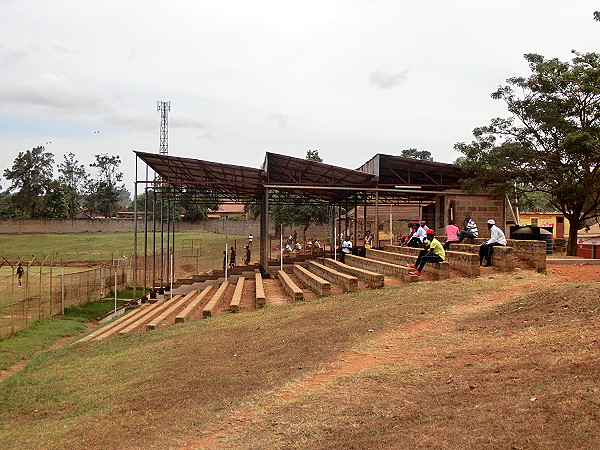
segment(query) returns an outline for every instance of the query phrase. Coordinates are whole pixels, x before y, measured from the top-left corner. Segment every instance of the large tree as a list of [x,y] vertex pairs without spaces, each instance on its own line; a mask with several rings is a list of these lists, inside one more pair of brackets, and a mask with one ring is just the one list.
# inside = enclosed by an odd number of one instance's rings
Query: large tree
[[80,203],[83,196],[85,187],[88,181],[88,176],[84,166],[75,159],[75,155],[71,152],[67,152],[64,156],[64,161],[58,167],[59,176],[58,180],[61,184],[66,198],[69,218],[72,217],[79,212]]
[[54,155],[46,151],[43,146],[39,146],[24,152],[20,152],[14,161],[11,169],[5,169],[4,173],[4,177],[11,182],[8,192],[16,191],[11,198],[14,208],[20,211],[20,215],[26,217],[34,218],[43,216],[44,212],[44,197],[49,191],[49,187],[53,177],[53,173]]
[[[106,154],[95,155],[96,161],[89,166],[97,169],[97,176],[88,185],[87,206],[93,212],[99,212],[106,217],[112,217],[115,213],[126,191],[125,186],[121,183],[123,176],[119,169],[121,161],[119,156],[110,156]],[[129,198],[128,192],[126,197]]]
[[[306,231],[311,224],[324,224],[329,222],[329,208],[326,202],[309,198],[304,196],[294,195],[278,192],[273,192],[270,207],[270,215],[273,225],[277,229],[281,226],[288,226],[292,225],[301,226],[303,231],[303,238],[306,242]],[[307,160],[319,163],[323,161],[319,155],[317,150],[308,150],[306,156]]]
[[582,227],[585,220],[600,214],[600,55],[596,53],[582,54],[574,51],[572,62],[564,62],[534,54],[525,54],[532,73],[529,77],[515,77],[507,80],[508,85],[499,87],[492,97],[505,102],[512,117],[493,119],[490,125],[474,129],[475,140],[469,144],[459,143],[454,147],[466,156],[458,161],[469,177],[463,181],[466,188],[472,190],[487,187],[498,195],[538,192],[546,193],[552,205],[566,217],[570,224],[568,254],[576,254],[577,233]]

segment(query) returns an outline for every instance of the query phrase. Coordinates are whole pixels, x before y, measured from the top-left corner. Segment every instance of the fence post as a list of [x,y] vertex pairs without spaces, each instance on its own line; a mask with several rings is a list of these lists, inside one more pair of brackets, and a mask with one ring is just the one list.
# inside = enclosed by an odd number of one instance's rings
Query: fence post
[[114,310],[116,314],[117,306],[117,266],[113,266],[114,272]]
[[64,312],[65,304],[64,306],[65,300],[65,293],[64,276],[65,278],[64,269],[64,265],[61,270],[61,314],[65,315],[64,314]]

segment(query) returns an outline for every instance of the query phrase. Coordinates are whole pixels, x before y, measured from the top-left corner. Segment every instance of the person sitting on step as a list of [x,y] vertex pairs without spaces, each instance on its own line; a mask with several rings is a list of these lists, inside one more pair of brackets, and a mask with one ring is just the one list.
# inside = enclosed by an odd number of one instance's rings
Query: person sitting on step
[[499,227],[495,225],[495,222],[492,218],[487,221],[488,230],[489,228],[491,235],[490,239],[481,245],[479,251],[480,262],[480,266],[482,265],[484,257],[486,259],[486,263],[484,267],[492,266],[491,261],[492,254],[494,246],[506,246],[507,241],[503,232]]
[[408,266],[416,270],[409,274],[420,276],[426,263],[429,262],[442,262],[446,260],[445,252],[442,245],[435,237],[435,232],[432,228],[427,231],[427,237],[429,241],[429,249],[421,250],[415,264],[409,264]]

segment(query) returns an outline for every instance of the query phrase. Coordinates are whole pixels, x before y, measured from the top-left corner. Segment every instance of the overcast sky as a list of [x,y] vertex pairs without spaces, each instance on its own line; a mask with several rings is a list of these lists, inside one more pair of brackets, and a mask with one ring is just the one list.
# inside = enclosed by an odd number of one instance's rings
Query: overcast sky
[[[135,157],[132,151],[159,152],[160,120],[156,100],[170,101],[169,128],[169,154],[260,168],[266,151],[301,157],[315,148],[326,163],[356,168],[377,153],[398,154],[407,147],[430,151],[436,161],[453,162],[459,155],[453,149],[455,142],[472,141],[472,128],[489,123],[490,118],[507,115],[504,103],[490,98],[490,94],[509,77],[530,74],[522,54],[537,53],[566,61],[572,59],[571,50],[600,51],[600,23],[593,20],[593,11],[600,9],[598,0],[510,0],[500,1],[382,0],[306,1],[174,0],[168,1],[0,0],[0,170],[10,167],[18,153],[43,144],[59,164],[70,150],[86,167],[98,153],[120,155],[128,189],[133,192]],[[2,178],[0,183],[5,190],[9,183]]]

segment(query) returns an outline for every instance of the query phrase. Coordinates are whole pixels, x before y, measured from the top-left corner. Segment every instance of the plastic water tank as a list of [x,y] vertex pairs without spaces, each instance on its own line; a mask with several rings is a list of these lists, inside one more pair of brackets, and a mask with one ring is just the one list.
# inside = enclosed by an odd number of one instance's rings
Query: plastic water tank
[[517,240],[544,240],[546,243],[546,254],[552,254],[554,244],[553,233],[541,227],[535,226],[524,226],[522,227],[512,227],[511,229],[510,238]]

